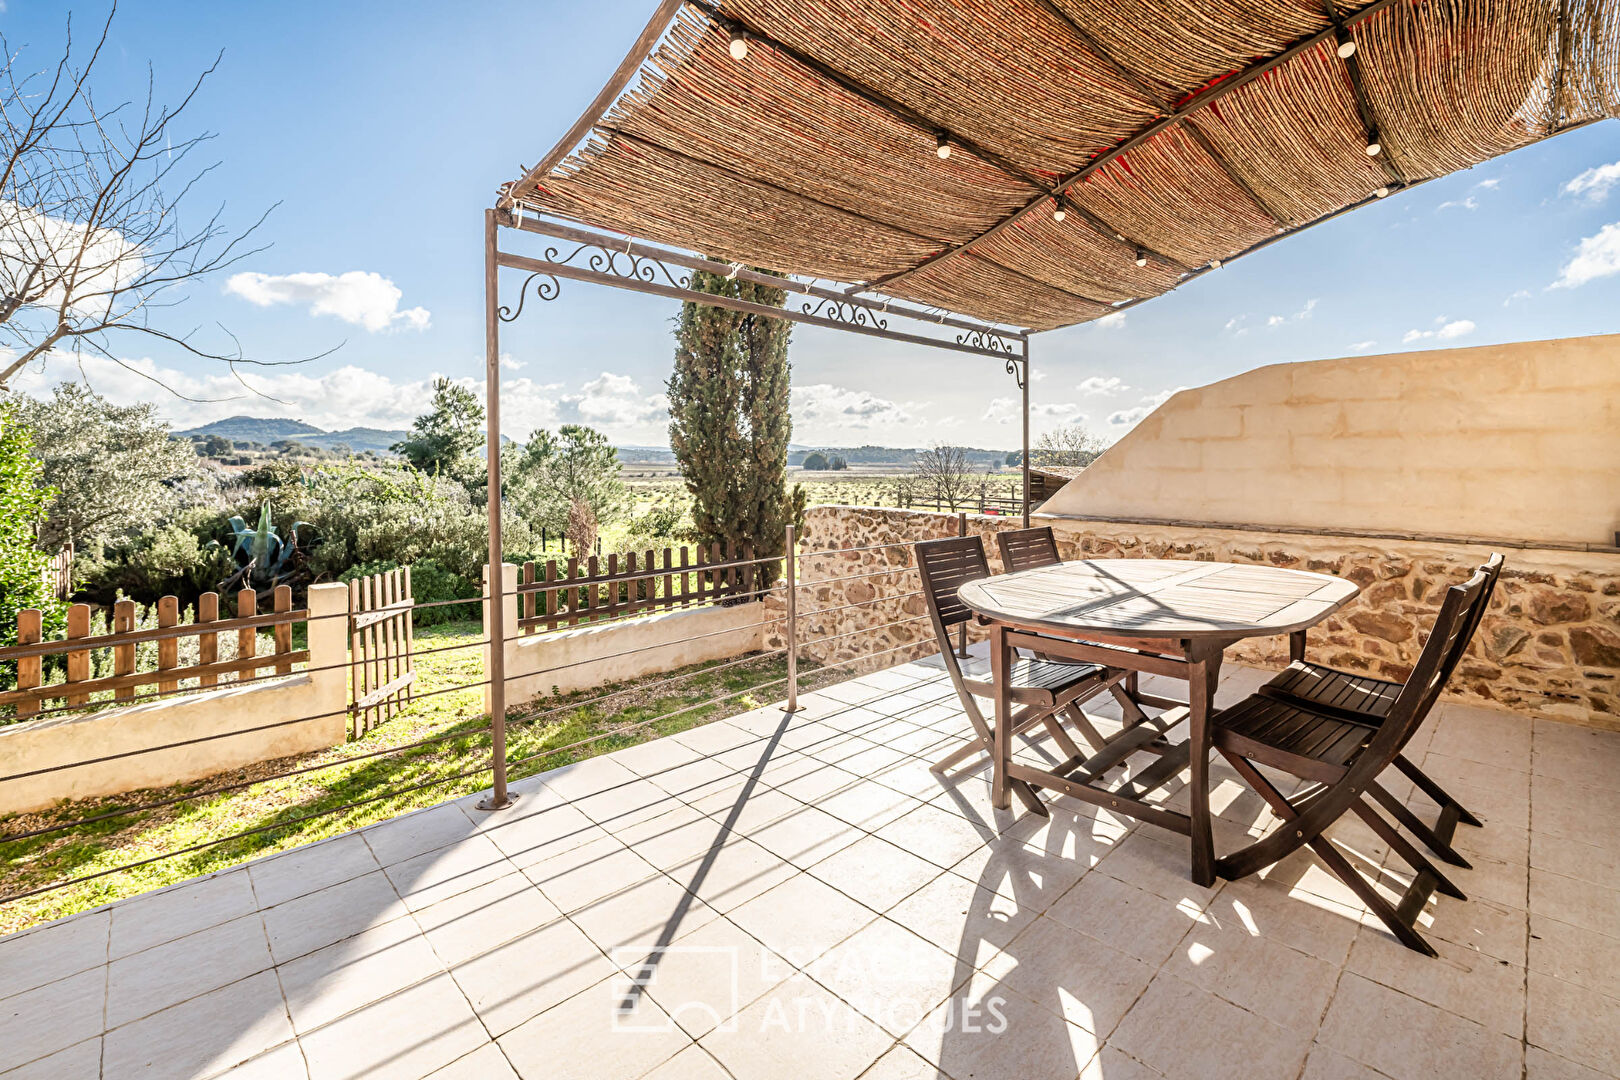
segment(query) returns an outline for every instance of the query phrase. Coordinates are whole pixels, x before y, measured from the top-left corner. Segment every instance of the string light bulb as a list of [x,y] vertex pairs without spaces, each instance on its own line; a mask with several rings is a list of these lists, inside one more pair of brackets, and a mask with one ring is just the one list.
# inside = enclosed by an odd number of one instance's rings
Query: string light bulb
[[1355,41],[1347,36],[1344,36],[1339,42],[1336,52],[1338,57],[1346,60],[1354,56],[1357,50],[1357,45]]
[[1066,219],[1067,213],[1062,201],[1060,197],[1054,197],[1054,207],[1052,217],[1055,222],[1061,223]]
[[942,160],[948,159],[951,155],[952,147],[948,135],[942,131],[936,134],[936,153],[938,158]]
[[1217,270],[1222,267],[1222,260],[1217,258],[1218,259],[1212,259],[1210,263],[1211,268]]
[[1147,255],[1144,249],[1138,246],[1135,251],[1135,265],[1138,267],[1145,267],[1147,264]]
[[739,27],[730,30],[729,43],[729,53],[733,60],[740,61],[746,59],[749,49],[746,32]]
[[1387,196],[1390,192],[1390,188],[1386,186],[1377,188],[1374,194],[1376,197],[1381,199]]
[[1369,141],[1365,149],[1367,156],[1371,157],[1375,157],[1382,153],[1382,148],[1381,144],[1375,136],[1373,139]]

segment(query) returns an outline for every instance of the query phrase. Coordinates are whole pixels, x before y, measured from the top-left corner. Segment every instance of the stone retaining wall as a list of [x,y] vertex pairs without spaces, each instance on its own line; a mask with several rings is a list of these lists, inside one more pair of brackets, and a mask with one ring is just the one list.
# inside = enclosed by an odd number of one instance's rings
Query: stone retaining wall
[[[1311,631],[1308,656],[1335,666],[1394,679],[1404,678],[1415,661],[1445,586],[1461,580],[1491,552],[1485,545],[1414,541],[1040,517],[1037,523],[1053,525],[1064,557],[1144,557],[1257,563],[1336,574],[1361,584],[1364,593],[1350,606]],[[1448,693],[1457,699],[1501,705],[1528,714],[1620,731],[1620,554],[1536,548],[1507,548],[1505,570],[1490,609]],[[935,651],[931,625],[919,589],[909,543],[958,533],[955,515],[865,507],[819,506],[807,511],[799,573],[800,655],[860,671],[884,667]],[[1286,663],[1286,638],[1241,641],[1226,654],[1236,662],[1276,666]],[[1017,518],[968,516],[968,532],[984,536],[993,571],[1001,571],[992,534],[1021,524]],[[766,630],[766,648],[782,644],[780,590],[768,601],[779,620]]]

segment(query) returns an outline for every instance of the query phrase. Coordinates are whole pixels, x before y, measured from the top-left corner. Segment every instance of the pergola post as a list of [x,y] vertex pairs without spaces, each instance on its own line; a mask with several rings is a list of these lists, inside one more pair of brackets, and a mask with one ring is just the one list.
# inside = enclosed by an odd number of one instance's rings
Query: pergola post
[[1029,355],[1029,342],[1026,336],[1022,343],[1023,358],[1022,369],[1019,380],[1021,389],[1022,411],[1022,528],[1029,529],[1031,522],[1030,402],[1030,385],[1031,379]]
[[486,442],[488,529],[489,537],[487,578],[489,597],[487,623],[489,639],[488,668],[491,727],[492,788],[489,796],[476,805],[482,810],[501,810],[513,804],[507,790],[506,764],[506,731],[505,622],[500,451],[500,349],[498,307],[497,210],[486,209],[484,224],[484,278],[486,354]]

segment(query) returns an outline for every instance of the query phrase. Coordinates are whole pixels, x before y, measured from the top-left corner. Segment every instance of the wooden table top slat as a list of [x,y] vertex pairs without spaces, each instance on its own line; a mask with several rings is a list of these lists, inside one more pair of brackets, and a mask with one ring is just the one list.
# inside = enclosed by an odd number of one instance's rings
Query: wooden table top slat
[[1073,635],[1092,631],[1100,634],[1166,638],[1235,638],[1283,634],[1314,625],[1355,597],[1360,590],[1353,582],[1323,574],[1265,566],[1167,560],[1106,559],[1074,561],[971,582],[959,589],[962,602],[985,618]]

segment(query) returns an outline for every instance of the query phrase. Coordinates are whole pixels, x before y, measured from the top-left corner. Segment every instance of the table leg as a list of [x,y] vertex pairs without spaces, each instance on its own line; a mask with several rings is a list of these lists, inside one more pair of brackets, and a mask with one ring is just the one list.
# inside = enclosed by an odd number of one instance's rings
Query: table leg
[[1007,774],[1007,767],[1010,751],[1011,706],[1009,682],[1010,652],[1006,644],[1005,629],[1001,624],[991,624],[989,644],[994,692],[994,719],[992,737],[993,780],[992,785],[992,804],[995,809],[1006,810],[1010,808]]
[[1195,644],[1189,648],[1188,692],[1189,706],[1190,830],[1191,880],[1201,886],[1211,886],[1215,879],[1211,818],[1209,806],[1208,765],[1211,742],[1208,722],[1213,709],[1213,699],[1219,675],[1222,650]]
[[1289,657],[1291,662],[1301,661],[1305,660],[1306,642],[1306,630],[1292,632],[1289,636]]

